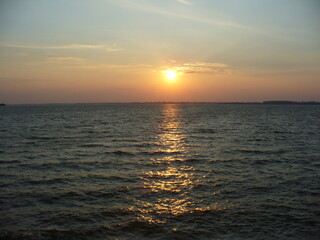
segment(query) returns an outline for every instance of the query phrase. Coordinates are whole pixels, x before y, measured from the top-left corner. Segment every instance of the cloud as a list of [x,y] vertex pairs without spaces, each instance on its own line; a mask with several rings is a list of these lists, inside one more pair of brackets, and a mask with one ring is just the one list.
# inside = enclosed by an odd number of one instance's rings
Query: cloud
[[125,71],[123,70],[147,69],[154,69],[154,66],[149,64],[114,64],[106,63],[96,64],[88,62],[83,59],[76,60],[72,60],[71,56],[69,61],[68,59],[63,60],[51,61],[46,61],[46,63],[64,63],[62,68],[82,69],[89,69],[87,70],[94,69],[109,69]]
[[202,73],[211,74],[221,74],[230,73],[232,72],[227,65],[223,63],[209,62],[189,62],[178,65],[164,66],[159,67],[160,72],[165,72],[169,70],[173,70],[177,72],[179,74],[204,74]]
[[186,0],[176,0],[176,1],[186,5],[191,5],[190,2],[189,2]]
[[38,49],[51,50],[49,49],[56,50],[87,50],[94,49],[108,51],[113,52],[123,50],[119,48],[114,44],[102,44],[98,45],[82,44],[76,44],[62,45],[44,46],[26,45],[8,44],[4,43],[0,43],[0,46],[4,47],[13,48],[17,48],[34,49]]
[[84,62],[84,59],[80,58],[72,57],[49,57],[48,59],[47,57],[47,62],[58,63],[80,63]]
[[143,69],[155,72],[161,72],[163,73],[169,71],[174,71],[178,74],[226,74],[233,73],[229,66],[223,63],[211,62],[188,62],[180,64],[173,60],[169,60],[166,65],[159,66],[148,64],[92,64],[79,61],[78,65],[75,61],[75,64],[69,64],[63,67],[82,69],[105,69],[124,70],[128,70]]
[[227,66],[226,64],[220,63],[215,63],[199,62],[190,62],[192,63],[187,63],[183,64],[186,66],[195,67],[207,67],[222,68],[226,68]]
[[180,63],[174,60],[170,59],[165,61],[163,65],[156,65],[143,63],[135,64],[129,63],[125,64],[105,63],[95,63],[85,59],[76,57],[68,56],[52,56],[40,61],[27,62],[26,65],[43,66],[45,65],[72,69],[103,70],[110,70],[133,71],[137,70],[139,71],[143,69],[143,71],[158,72],[164,73],[170,71],[174,71],[178,74],[228,74],[233,72],[227,64],[215,62],[209,62],[197,61]]
[[71,64],[63,66],[66,68],[83,69],[89,69],[87,70],[94,69],[104,69],[123,70],[145,69],[153,69],[154,67],[153,65],[145,64],[93,64],[84,62],[80,62],[77,64]]
[[[211,17],[212,18],[207,18],[201,15],[194,15],[179,13],[171,11],[149,4],[144,4],[131,0],[130,1],[126,0],[117,0],[119,1],[115,1],[109,2],[118,5],[122,7],[134,9],[140,11],[148,12],[178,18],[189,20],[206,24],[213,25],[218,25],[228,27],[236,28],[245,29],[249,30],[250,28],[248,26],[244,25],[234,22],[222,20],[215,19]],[[187,0],[175,0],[181,3],[188,4]]]
[[134,64],[130,63],[124,64],[109,63],[105,62],[98,63],[89,59],[82,58],[70,56],[51,56],[53,57],[48,57],[43,59],[39,61],[28,61],[24,63],[25,65],[32,66],[50,66],[72,69],[86,69],[91,70],[89,69],[112,70],[110,69],[117,70],[121,70],[149,69],[150,71],[155,68],[155,66],[150,64],[138,63],[140,64]]
[[63,66],[64,68],[68,68],[72,66],[82,66],[86,64],[86,60],[82,58],[67,56],[57,56],[53,57],[49,57],[40,61],[30,61],[25,63],[26,65],[33,66],[43,66],[52,65],[56,67],[57,66]]

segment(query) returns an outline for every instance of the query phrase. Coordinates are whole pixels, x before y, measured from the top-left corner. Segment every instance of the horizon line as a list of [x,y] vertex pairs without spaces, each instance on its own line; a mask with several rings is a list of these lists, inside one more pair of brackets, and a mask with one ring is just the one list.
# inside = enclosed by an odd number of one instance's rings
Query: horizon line
[[139,101],[117,102],[63,102],[41,103],[1,103],[0,101],[0,105],[6,105],[4,106],[13,105],[88,105],[93,104],[91,105],[108,104],[311,104],[320,105],[320,101],[316,101],[312,100],[308,101],[302,101],[280,100],[267,100],[265,101]]

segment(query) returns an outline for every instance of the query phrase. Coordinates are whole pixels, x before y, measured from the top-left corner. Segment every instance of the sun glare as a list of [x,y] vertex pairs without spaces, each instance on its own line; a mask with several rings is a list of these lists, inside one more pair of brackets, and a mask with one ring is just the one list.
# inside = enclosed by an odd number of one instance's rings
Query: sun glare
[[177,73],[176,71],[172,70],[168,70],[166,71],[165,72],[165,73],[167,80],[174,81],[176,79]]

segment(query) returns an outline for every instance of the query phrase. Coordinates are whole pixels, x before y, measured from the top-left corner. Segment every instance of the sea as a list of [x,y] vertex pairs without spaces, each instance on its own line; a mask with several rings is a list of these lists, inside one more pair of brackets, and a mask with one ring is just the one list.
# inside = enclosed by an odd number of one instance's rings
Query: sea
[[216,104],[132,104],[62,104],[40,105],[9,105],[0,108],[0,239],[48,240],[53,239],[81,239],[142,240],[149,239],[162,240],[197,239],[201,240],[230,239],[320,239],[320,105]]

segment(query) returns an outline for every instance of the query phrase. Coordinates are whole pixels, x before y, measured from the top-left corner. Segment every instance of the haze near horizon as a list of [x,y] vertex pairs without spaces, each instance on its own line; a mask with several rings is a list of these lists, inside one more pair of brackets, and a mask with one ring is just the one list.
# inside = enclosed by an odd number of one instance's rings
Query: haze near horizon
[[122,102],[171,101],[186,101],[209,102],[283,100],[300,101],[320,101],[320,24],[320,3],[315,0],[300,1],[296,0],[265,1],[259,0],[227,1],[207,0],[130,0],[54,1],[44,0],[14,1],[4,0],[0,4],[0,101],[8,104],[27,103]]

